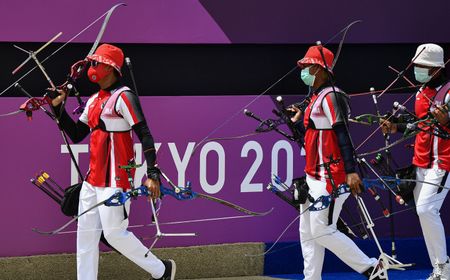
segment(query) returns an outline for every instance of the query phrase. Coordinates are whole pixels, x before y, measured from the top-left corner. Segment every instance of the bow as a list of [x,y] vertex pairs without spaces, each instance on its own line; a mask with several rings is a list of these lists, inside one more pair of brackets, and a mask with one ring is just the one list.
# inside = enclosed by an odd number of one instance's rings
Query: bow
[[178,200],[192,200],[196,198],[200,198],[216,202],[223,205],[244,213],[251,216],[264,216],[272,212],[273,208],[265,212],[258,212],[252,211],[240,206],[228,201],[218,198],[205,194],[196,192],[192,190],[190,182],[188,182],[186,186],[181,187],[174,184],[168,177],[165,173],[161,172],[161,174],[168,183],[172,188],[167,188],[165,187],[161,188],[161,193],[164,195],[169,195],[173,197]]
[[[180,201],[192,200],[196,198],[200,198],[216,202],[251,216],[264,216],[272,212],[273,208],[265,212],[258,212],[252,211],[228,201],[204,194],[193,191],[189,182],[186,186],[181,187],[177,186],[162,172],[161,173],[171,187],[170,188],[160,184],[161,199],[165,196],[170,196]],[[54,235],[59,233],[70,225],[78,220],[82,216],[96,208],[104,205],[109,207],[120,206],[124,205],[127,200],[141,196],[149,197],[151,193],[148,190],[146,186],[141,186],[126,192],[119,191],[102,201],[101,201],[75,216],[61,227],[51,231],[44,231],[34,228],[31,230],[44,235]],[[136,165],[131,168],[135,168],[139,165]]]
[[[29,52],[29,58],[26,60],[13,71],[15,73],[28,61],[32,58],[36,63],[37,65],[23,75],[11,85],[1,92],[0,96],[9,89],[14,86],[23,93],[31,98],[21,106],[19,111],[22,111],[26,113],[28,118],[30,119],[33,111],[41,109],[53,120],[55,121],[59,129],[69,152],[71,159],[75,166],[80,179],[83,180],[83,176],[70,146],[68,142],[67,137],[59,122],[59,117],[54,108],[50,105],[51,113],[42,106],[46,104],[51,104],[51,93],[55,94],[56,88],[42,65],[42,64],[68,44],[88,29],[99,20],[105,17],[104,21],[95,41],[88,54],[88,56],[94,52],[98,45],[103,35],[110,17],[116,8],[125,4],[121,3],[115,5],[104,14],[98,18],[64,44],[54,52],[41,61],[37,59],[34,52]],[[44,96],[44,98],[34,98],[24,89],[19,84],[20,81],[37,68],[39,68],[46,78],[52,87],[52,91]],[[72,67],[71,75],[69,75],[67,82],[62,85],[63,86],[72,91],[77,92],[73,84],[73,83],[80,75],[86,64],[80,65],[76,68]],[[84,104],[78,94],[76,94],[79,105],[75,112],[81,112]],[[37,51],[42,49],[55,39],[60,33]],[[65,105],[65,101],[64,99],[60,112],[62,112]],[[8,116],[18,112],[18,111],[6,114],[3,114]]]

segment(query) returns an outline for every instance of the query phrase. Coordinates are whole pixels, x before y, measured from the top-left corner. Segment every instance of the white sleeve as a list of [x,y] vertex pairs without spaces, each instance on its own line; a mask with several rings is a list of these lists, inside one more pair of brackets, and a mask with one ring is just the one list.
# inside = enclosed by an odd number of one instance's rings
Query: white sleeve
[[88,100],[85,106],[85,108],[79,118],[79,120],[87,125],[88,125],[88,119],[89,107],[92,103],[97,95],[96,93],[95,95],[91,96]]
[[140,104],[139,99],[133,92],[125,91],[118,97],[116,105],[116,111],[128,122],[130,126],[132,126],[140,122],[145,120],[145,118]]

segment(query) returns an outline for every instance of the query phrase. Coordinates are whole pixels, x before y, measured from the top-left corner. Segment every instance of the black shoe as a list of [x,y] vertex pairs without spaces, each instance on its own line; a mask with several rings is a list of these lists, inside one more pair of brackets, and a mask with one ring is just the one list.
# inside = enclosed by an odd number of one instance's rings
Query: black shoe
[[175,279],[176,269],[176,262],[170,259],[168,260],[162,260],[163,263],[165,267],[165,271],[162,277],[154,280],[173,280]]

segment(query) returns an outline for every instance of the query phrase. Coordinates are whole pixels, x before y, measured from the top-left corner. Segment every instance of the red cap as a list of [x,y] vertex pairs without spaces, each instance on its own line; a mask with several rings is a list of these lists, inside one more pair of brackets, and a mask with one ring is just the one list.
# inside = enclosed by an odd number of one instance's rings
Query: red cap
[[113,68],[117,70],[120,75],[122,75],[121,72],[121,68],[123,64],[124,60],[124,55],[121,49],[115,46],[108,44],[103,44],[98,47],[93,55],[86,57],[90,60],[92,60],[112,66]]
[[311,46],[303,58],[297,62],[297,64],[300,68],[304,68],[306,63],[307,64],[317,64],[323,67],[324,68],[326,68],[320,51],[319,48],[322,48],[323,54],[325,58],[326,64],[327,67],[328,65],[328,69],[331,73],[332,72],[331,68],[334,58],[334,54],[328,49],[322,46]]

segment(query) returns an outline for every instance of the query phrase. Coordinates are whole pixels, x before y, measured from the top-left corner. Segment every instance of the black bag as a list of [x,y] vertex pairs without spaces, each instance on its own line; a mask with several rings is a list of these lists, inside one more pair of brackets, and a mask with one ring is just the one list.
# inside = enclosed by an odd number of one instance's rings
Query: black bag
[[293,194],[293,201],[299,204],[305,204],[307,199],[309,198],[309,187],[306,182],[306,175],[302,177],[293,179],[292,184],[293,182],[293,187],[294,185],[292,196]]
[[78,183],[76,184],[71,186],[65,189],[64,197],[63,198],[61,202],[61,210],[65,216],[76,216],[78,213],[78,208],[80,191],[82,186],[82,183]]
[[[412,181],[408,181],[406,182],[401,182],[398,186],[398,195],[400,195],[406,203],[407,203],[413,200],[414,198],[413,192],[416,185],[416,182]],[[413,165],[412,165],[402,168],[396,170],[396,177],[400,179],[406,179],[415,180],[416,178],[416,167]]]

